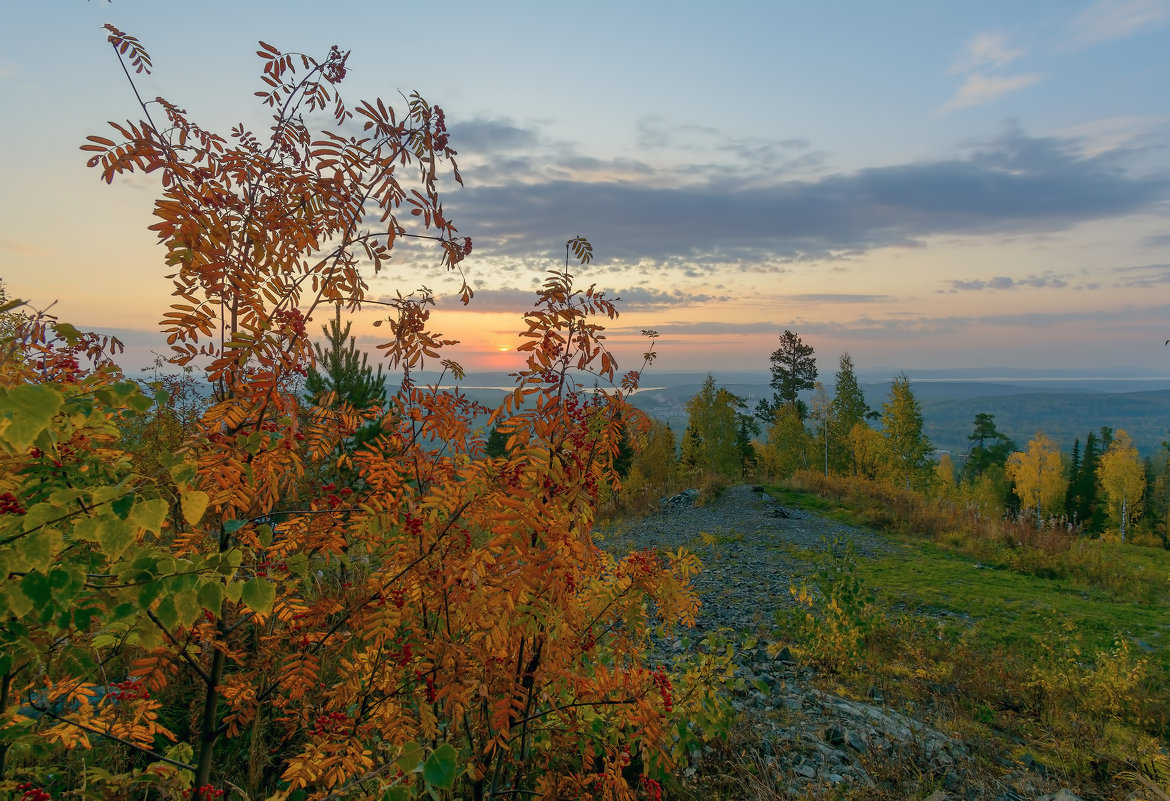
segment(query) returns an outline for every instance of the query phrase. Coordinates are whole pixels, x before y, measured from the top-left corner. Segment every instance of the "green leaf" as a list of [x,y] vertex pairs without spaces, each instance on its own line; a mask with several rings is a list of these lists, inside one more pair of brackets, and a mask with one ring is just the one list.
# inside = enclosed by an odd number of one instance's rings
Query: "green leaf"
[[220,613],[224,593],[222,585],[213,581],[208,581],[201,584],[198,590],[198,599],[201,607],[217,615]]
[[184,626],[189,626],[203,613],[203,607],[196,592],[192,590],[187,590],[174,595],[174,604],[178,617],[178,622]]
[[241,597],[243,588],[243,583],[239,582],[231,582],[224,587],[224,592],[226,599],[233,603],[238,603]]
[[6,611],[17,618],[21,618],[28,614],[33,608],[33,600],[23,591],[23,587],[16,586],[15,582],[5,582],[3,589],[7,604],[0,604],[0,611]]
[[271,526],[267,524],[256,527],[256,533],[263,548],[267,548],[271,546],[273,538],[273,531]]
[[264,614],[270,614],[275,600],[276,590],[275,585],[264,579],[257,578],[244,582],[241,596],[244,603],[255,611]]
[[94,520],[93,534],[100,545],[103,552],[110,561],[117,560],[135,540],[135,530],[129,521],[120,520],[106,516]]
[[249,521],[245,520],[229,520],[224,522],[223,526],[224,530],[228,535],[233,534],[248,524]]
[[210,499],[207,493],[197,490],[187,490],[182,492],[180,498],[183,517],[189,525],[196,526],[204,515]]
[[424,781],[431,786],[443,789],[448,789],[452,788],[459,773],[458,751],[448,743],[443,743],[430,754],[424,763],[423,772]]
[[75,346],[79,343],[82,336],[81,332],[74,326],[68,323],[62,322],[54,322],[52,327],[56,335],[65,341],[71,346]]
[[34,606],[44,606],[50,603],[52,595],[52,588],[47,577],[43,573],[34,571],[26,574],[21,581],[21,589],[25,596],[31,600]]
[[151,532],[157,533],[161,528],[168,512],[168,505],[166,501],[160,498],[140,501],[134,508],[131,519],[135,526]]
[[308,559],[306,553],[299,552],[288,558],[285,562],[290,572],[302,578],[308,576]]
[[162,599],[155,610],[155,615],[164,627],[170,629],[175,627],[179,620],[179,616],[173,596],[167,596]]
[[381,797],[381,801],[411,801],[414,797],[412,788],[399,784],[386,789]]
[[402,745],[402,752],[395,761],[395,765],[404,772],[408,773],[418,770],[422,762],[424,752],[422,747],[418,742],[410,741]]
[[123,496],[112,501],[111,508],[118,518],[125,520],[134,506],[136,496],[132,493]]
[[12,389],[0,392],[0,442],[6,443],[12,452],[24,454],[39,434],[48,426],[63,404],[63,394],[47,386],[36,384],[23,384]]

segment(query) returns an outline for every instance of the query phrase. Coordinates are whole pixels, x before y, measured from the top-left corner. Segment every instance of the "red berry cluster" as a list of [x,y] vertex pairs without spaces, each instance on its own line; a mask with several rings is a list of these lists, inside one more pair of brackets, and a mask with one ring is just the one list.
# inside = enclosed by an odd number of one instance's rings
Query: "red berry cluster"
[[449,142],[449,135],[446,126],[445,117],[445,113],[442,108],[437,105],[433,107],[435,115],[434,136],[433,142],[435,150],[445,150]]
[[649,576],[661,569],[662,565],[661,556],[655,547],[635,552],[626,557],[626,569],[632,577]]
[[659,668],[659,670],[651,673],[652,678],[657,686],[663,701],[664,709],[668,714],[673,710],[672,691],[672,684],[664,668]]
[[405,667],[414,657],[412,646],[409,642],[403,644],[398,638],[394,641],[398,648],[389,652],[389,656],[401,667]]
[[346,64],[349,54],[349,50],[344,54],[341,53],[337,45],[333,45],[324,64],[322,66],[322,73],[324,78],[331,84],[336,84],[345,79],[347,73]]
[[132,677],[122,682],[115,682],[110,685],[109,697],[114,700],[119,701],[131,701],[141,699],[150,699],[150,692],[146,683],[137,678]]
[[205,785],[198,788],[185,790],[184,789],[183,796],[192,799],[192,801],[210,801],[224,796],[224,790],[215,788],[211,785]]
[[277,325],[290,330],[297,336],[301,338],[306,338],[305,317],[299,309],[293,308],[276,311],[273,316],[273,320]]
[[437,695],[434,680],[433,674],[429,674],[424,675],[421,671],[415,670],[415,678],[424,682],[426,687],[426,701],[433,704],[436,700]]
[[343,733],[348,727],[350,723],[350,717],[344,712],[337,711],[318,716],[315,722],[315,728],[309,733],[313,736],[323,737],[324,736],[331,736]]
[[662,789],[661,785],[658,781],[647,776],[643,775],[641,778],[641,782],[646,792],[648,798],[652,801],[662,801],[663,797]]
[[16,786],[16,791],[22,793],[21,797],[22,801],[49,801],[52,797],[48,792],[34,785],[30,782],[25,782]]
[[0,515],[21,515],[25,514],[26,510],[12,493],[6,492],[0,495]]
[[423,522],[422,518],[408,512],[405,516],[405,521],[407,532],[411,535],[417,537],[421,535],[423,527]]

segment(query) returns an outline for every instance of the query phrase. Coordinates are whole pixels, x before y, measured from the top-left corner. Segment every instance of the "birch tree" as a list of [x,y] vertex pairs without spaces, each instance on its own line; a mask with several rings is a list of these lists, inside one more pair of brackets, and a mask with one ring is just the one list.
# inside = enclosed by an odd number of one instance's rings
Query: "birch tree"
[[1027,451],[1015,451],[1007,458],[1006,473],[1013,482],[1023,510],[1034,510],[1038,525],[1042,520],[1045,510],[1053,511],[1064,497],[1067,487],[1062,456],[1058,445],[1042,432],[1038,432],[1029,443]]
[[1140,515],[1143,507],[1143,497],[1146,484],[1145,471],[1131,438],[1123,429],[1118,429],[1108,449],[1100,458],[1097,470],[1098,480],[1105,493],[1111,516],[1118,521],[1121,542],[1126,541],[1130,523]]

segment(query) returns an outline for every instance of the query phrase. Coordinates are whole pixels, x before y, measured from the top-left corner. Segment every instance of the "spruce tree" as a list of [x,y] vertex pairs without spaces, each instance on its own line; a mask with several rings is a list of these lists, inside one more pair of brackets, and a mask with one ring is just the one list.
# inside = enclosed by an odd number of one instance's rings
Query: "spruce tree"
[[854,372],[854,367],[850,354],[846,351],[840,357],[833,398],[831,402],[830,417],[832,421],[830,451],[830,465],[834,472],[856,475],[858,471],[853,450],[850,443],[850,435],[855,425],[865,422],[875,415],[866,402],[863,391]]
[[[356,348],[356,339],[350,335],[352,323],[347,322],[342,328],[340,303],[333,319],[321,329],[326,338],[324,347],[319,343],[314,343],[315,365],[309,369],[305,384],[306,398],[310,403],[320,404],[332,394],[331,407],[344,403],[357,411],[366,412],[375,407],[384,411],[386,404],[385,380],[380,364],[376,372],[369,366],[367,355]],[[352,453],[376,440],[383,427],[386,418],[380,417],[360,427],[341,447],[342,451]],[[352,484],[355,478],[346,471],[337,471],[333,478],[339,484]]]
[[883,434],[891,462],[891,471],[897,482],[904,484],[906,489],[927,483],[931,475],[929,458],[932,447],[924,432],[924,420],[921,407],[911,387],[910,379],[903,373],[895,377],[891,386],[889,399],[882,407]]
[[340,304],[337,304],[334,319],[321,329],[327,339],[324,348],[320,343],[314,343],[315,359],[316,363],[308,372],[306,382],[307,400],[318,404],[330,393],[335,393],[334,403],[345,403],[357,410],[365,411],[375,404],[380,408],[385,406],[386,400],[385,380],[380,364],[375,372],[368,364],[367,355],[356,348],[355,338],[350,336],[352,324],[348,321],[342,329]]

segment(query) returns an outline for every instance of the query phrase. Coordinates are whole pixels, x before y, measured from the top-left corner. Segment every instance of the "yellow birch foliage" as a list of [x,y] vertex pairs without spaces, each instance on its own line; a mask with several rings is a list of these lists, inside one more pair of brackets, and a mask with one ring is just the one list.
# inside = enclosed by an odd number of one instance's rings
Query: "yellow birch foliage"
[[1118,429],[1110,446],[1100,458],[1097,469],[1098,480],[1105,493],[1112,519],[1116,521],[1121,541],[1126,542],[1130,524],[1142,513],[1146,482],[1145,471],[1131,437],[1122,429]]
[[1042,432],[1038,432],[1029,442],[1027,451],[1016,451],[1009,456],[1005,466],[1006,473],[1013,482],[1023,509],[1034,513],[1039,521],[1045,513],[1055,512],[1063,499],[1067,486],[1067,479],[1064,474],[1062,456],[1058,445]]

